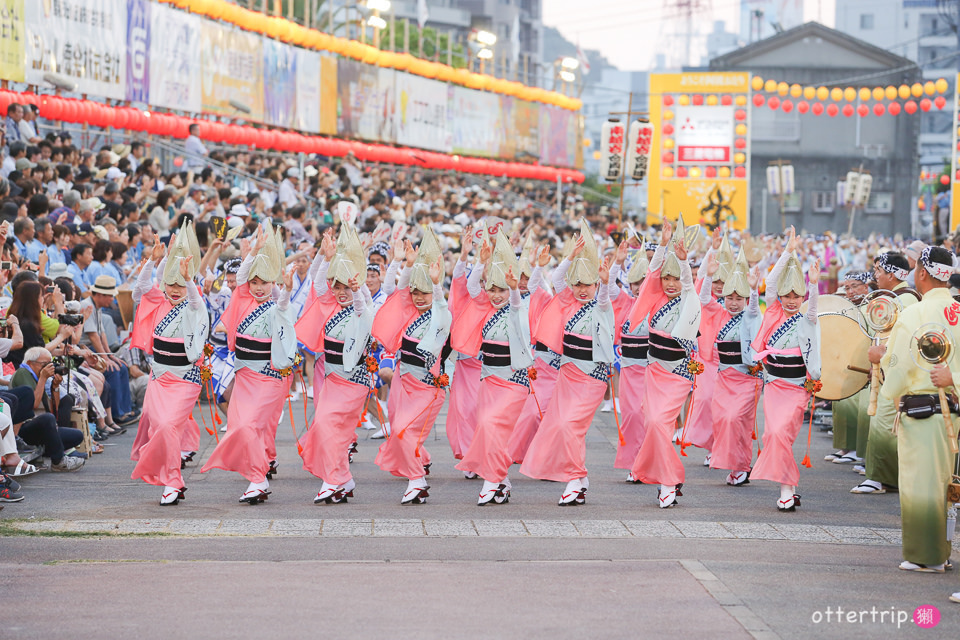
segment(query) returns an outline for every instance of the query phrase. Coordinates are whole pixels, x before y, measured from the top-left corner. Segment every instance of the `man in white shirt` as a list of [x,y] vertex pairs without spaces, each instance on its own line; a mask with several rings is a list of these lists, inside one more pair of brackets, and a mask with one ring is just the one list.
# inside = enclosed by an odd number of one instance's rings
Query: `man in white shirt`
[[184,144],[187,154],[184,163],[184,170],[199,173],[205,166],[205,159],[208,154],[208,151],[199,138],[199,124],[191,124],[188,130],[189,135]]
[[286,173],[286,178],[280,183],[278,200],[284,207],[288,209],[299,204],[306,204],[298,191],[300,173],[298,168],[289,168]]

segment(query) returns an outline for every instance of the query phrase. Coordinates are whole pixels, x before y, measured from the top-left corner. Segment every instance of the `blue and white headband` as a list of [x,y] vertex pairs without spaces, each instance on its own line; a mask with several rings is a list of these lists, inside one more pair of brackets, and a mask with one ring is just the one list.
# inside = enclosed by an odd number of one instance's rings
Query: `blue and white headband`
[[843,279],[846,280],[855,280],[865,284],[868,284],[872,279],[872,275],[867,272],[853,271],[846,274]]
[[946,265],[936,262],[931,261],[930,256],[932,247],[928,246],[922,252],[918,261],[925,269],[928,273],[936,279],[943,282],[948,281],[953,272],[953,265]]
[[890,274],[898,280],[903,281],[907,279],[909,272],[903,268],[895,266],[889,262],[889,258],[887,253],[883,253],[878,256],[875,262],[875,266],[885,272]]

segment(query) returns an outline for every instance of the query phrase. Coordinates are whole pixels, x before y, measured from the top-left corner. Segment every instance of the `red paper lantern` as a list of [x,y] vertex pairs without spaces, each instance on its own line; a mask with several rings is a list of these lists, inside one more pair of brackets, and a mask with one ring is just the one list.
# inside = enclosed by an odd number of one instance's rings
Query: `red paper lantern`
[[885,115],[886,110],[883,104],[878,103],[874,105],[873,110],[874,114],[879,117]]
[[683,178],[687,177],[688,173],[687,168],[682,166],[677,168],[676,172],[676,176],[679,178]]
[[901,111],[901,104],[897,102],[893,102],[889,104],[887,109],[890,115],[895,116],[899,115]]
[[668,123],[663,126],[663,127],[662,131],[664,136],[672,136],[674,132],[674,126]]
[[826,111],[829,116],[833,117],[837,116],[840,110],[836,104],[832,103],[827,106]]
[[917,103],[912,100],[908,100],[904,105],[904,109],[906,113],[911,115],[917,112]]
[[672,106],[674,103],[674,99],[672,95],[664,95],[662,99],[663,105],[666,106]]
[[700,94],[697,94],[693,95],[692,100],[693,105],[698,106],[702,106],[704,102],[704,97]]
[[47,119],[54,120],[58,120],[62,110],[61,99],[56,96],[45,96],[41,99],[40,110],[40,115]]
[[662,159],[663,164],[673,164],[675,160],[675,157],[673,153],[668,151],[663,154]]
[[715,178],[717,174],[717,170],[716,167],[706,167],[704,173],[705,177],[710,178]]
[[771,110],[777,110],[780,105],[780,99],[776,96],[772,96],[768,101],[768,105]]
[[732,105],[733,101],[733,100],[732,96],[728,95],[723,95],[721,98],[721,104],[724,106],[728,106]]
[[743,121],[746,119],[747,115],[746,111],[742,109],[737,109],[735,112],[735,119],[738,121]]
[[925,98],[920,101],[920,107],[922,111],[927,112],[932,108],[932,102],[927,98]]
[[941,175],[940,178],[940,183],[943,185],[949,185],[950,181],[950,179],[948,175]]
[[860,117],[866,117],[869,113],[869,107],[864,104],[860,104],[857,108],[857,112]]
[[822,103],[818,102],[812,105],[811,110],[813,114],[817,116],[822,115],[824,111],[824,107]]
[[854,112],[855,112],[854,107],[850,104],[848,104],[843,107],[842,112],[844,116],[849,117],[853,116]]
[[746,168],[742,166],[739,166],[734,169],[734,173],[735,177],[740,178],[745,178],[746,176]]
[[735,147],[738,149],[745,149],[747,145],[745,139],[743,138],[737,138],[735,141]]
[[946,99],[942,96],[938,96],[934,99],[934,103],[938,110],[942,110],[946,104]]
[[760,94],[755,94],[753,97],[753,102],[756,107],[762,107],[765,102],[765,97]]
[[794,106],[791,100],[784,100],[782,104],[782,110],[786,113],[790,113],[793,109]]
[[809,103],[805,101],[800,101],[797,105],[797,111],[801,114],[805,114],[809,111],[810,107]]
[[960,170],[959,168],[956,172],[955,177],[956,180],[960,180]]
[[15,101],[12,92],[4,90],[0,90],[0,113],[5,114],[9,105],[10,104]]

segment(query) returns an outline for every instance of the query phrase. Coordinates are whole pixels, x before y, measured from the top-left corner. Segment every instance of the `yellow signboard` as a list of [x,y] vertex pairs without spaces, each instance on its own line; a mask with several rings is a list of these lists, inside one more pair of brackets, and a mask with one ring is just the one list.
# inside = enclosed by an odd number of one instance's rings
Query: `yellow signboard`
[[210,21],[204,21],[201,30],[202,90],[202,103],[204,111],[226,115],[237,115],[235,104],[242,104],[250,109],[248,116],[251,120],[262,120],[264,116],[263,101],[263,69],[264,63],[260,36],[224,26]]
[[703,224],[712,228],[724,222],[732,228],[745,229],[749,221],[749,73],[688,72],[667,74],[650,74],[650,119],[656,131],[651,152],[648,178],[648,224],[660,224],[662,217],[673,221],[682,214],[686,224]]
[[[952,163],[950,179],[951,196],[950,205],[950,234],[960,226],[960,181],[958,177],[960,173],[960,135],[960,120],[957,115],[960,111],[960,72],[956,77],[953,119],[953,126]],[[937,212],[935,199],[931,198],[929,206],[931,211]],[[942,235],[948,232],[942,229]]]
[[0,0],[0,79],[8,80],[16,82],[23,82],[25,78],[25,41],[24,0]]

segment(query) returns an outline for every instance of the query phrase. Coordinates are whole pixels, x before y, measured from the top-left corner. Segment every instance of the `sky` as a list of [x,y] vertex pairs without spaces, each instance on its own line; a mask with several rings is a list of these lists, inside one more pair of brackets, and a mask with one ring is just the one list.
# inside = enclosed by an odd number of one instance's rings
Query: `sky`
[[[663,8],[670,0],[553,0],[542,0],[542,19],[544,24],[558,29],[565,37],[586,49],[598,49],[620,70],[646,70],[652,66],[662,28],[670,22],[663,17],[676,16],[676,11],[665,12]],[[714,20],[727,21],[727,32],[739,30],[739,0],[712,0],[712,13],[702,15],[699,32],[705,33],[712,30]],[[829,26],[834,24],[835,0],[804,0],[804,21],[817,20]]]

